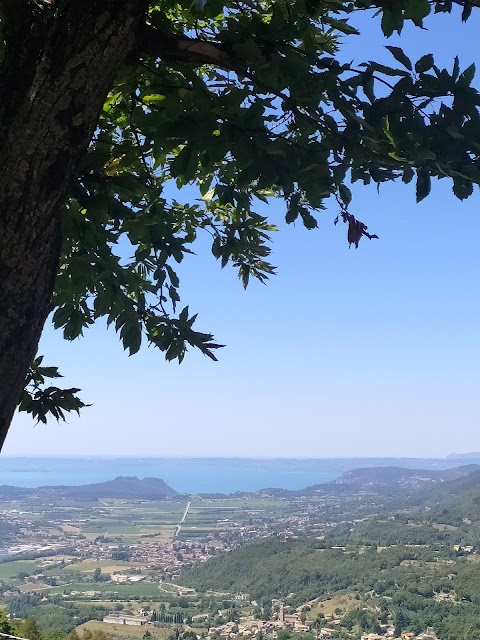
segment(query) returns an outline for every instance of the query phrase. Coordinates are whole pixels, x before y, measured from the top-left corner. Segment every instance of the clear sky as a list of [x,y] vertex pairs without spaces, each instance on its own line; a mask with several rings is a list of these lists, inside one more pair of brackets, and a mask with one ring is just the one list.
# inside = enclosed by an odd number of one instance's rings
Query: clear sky
[[[182,300],[199,313],[198,329],[210,331],[226,346],[217,364],[192,351],[181,366],[166,363],[160,353],[150,348],[128,359],[113,331],[98,325],[75,343],[65,343],[60,333],[46,328],[39,353],[45,353],[45,363],[59,366],[68,385],[82,387],[82,398],[94,405],[61,425],[36,426],[23,414],[16,417],[3,452],[8,455],[269,456],[294,457],[367,456],[443,456],[452,451],[480,451],[479,363],[480,359],[479,318],[480,234],[479,193],[463,204],[453,197],[449,183],[439,182],[427,200],[415,206],[413,188],[389,184],[377,194],[375,188],[355,187],[352,211],[381,237],[376,241],[363,240],[358,250],[348,249],[345,225],[332,226],[336,205],[320,216],[320,230],[308,232],[299,226],[281,230],[274,238],[274,259],[279,273],[266,287],[254,282],[245,293],[232,270],[223,270],[206,250],[186,260],[182,270]],[[413,60],[433,51],[439,63],[450,67],[458,52],[462,68],[479,59],[480,15],[463,25],[453,16],[437,16],[428,22],[429,30],[407,29],[402,37],[383,41],[377,20],[362,19],[363,36],[347,38],[346,59],[392,61],[383,44],[402,45]],[[271,218],[280,223],[285,213],[280,200],[269,207]]]

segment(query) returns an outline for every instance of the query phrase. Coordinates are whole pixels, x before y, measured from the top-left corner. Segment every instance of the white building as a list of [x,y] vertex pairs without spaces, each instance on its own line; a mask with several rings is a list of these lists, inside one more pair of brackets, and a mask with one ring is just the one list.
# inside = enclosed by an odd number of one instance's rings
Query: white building
[[145,624],[149,621],[147,617],[134,616],[128,615],[113,615],[108,615],[103,618],[103,622],[114,624],[127,625],[140,626]]

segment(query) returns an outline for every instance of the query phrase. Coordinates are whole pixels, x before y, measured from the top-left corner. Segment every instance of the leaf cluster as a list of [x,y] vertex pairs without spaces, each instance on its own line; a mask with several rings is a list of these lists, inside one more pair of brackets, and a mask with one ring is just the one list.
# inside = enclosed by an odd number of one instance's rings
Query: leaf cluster
[[[286,223],[299,223],[314,230],[330,199],[337,203],[339,216],[348,226],[347,241],[357,247],[361,237],[376,238],[352,210],[350,183],[416,182],[417,202],[429,195],[432,178],[450,179],[457,198],[466,199],[480,181],[480,95],[472,85],[475,71],[473,64],[462,71],[457,57],[451,70],[438,68],[431,53],[413,63],[400,47],[387,47],[396,62],[391,66],[368,60],[358,65],[339,63],[338,52],[344,38],[362,38],[349,21],[358,10],[376,14],[387,37],[409,20],[421,28],[431,12],[452,12],[449,0],[396,0],[378,4],[369,0],[179,0],[152,1],[143,33],[135,51],[115,81],[102,109],[93,140],[80,166],[64,211],[62,255],[52,304],[54,327],[62,329],[66,340],[74,340],[101,317],[116,330],[125,349],[133,355],[145,342],[162,350],[168,360],[182,360],[188,348],[196,348],[212,360],[219,345],[210,333],[196,330],[196,317],[181,301],[178,266],[186,256],[193,256],[200,237],[209,238],[212,253],[222,266],[233,265],[245,287],[253,277],[264,283],[276,270],[270,262],[270,239],[277,226],[260,212],[274,197],[283,200]],[[52,387],[21,402],[26,411],[45,399],[53,415],[80,407]],[[461,19],[468,19],[471,6],[467,4]],[[35,413],[42,421],[47,413]]]
[[57,421],[66,419],[65,413],[75,412],[79,415],[80,409],[88,406],[77,395],[80,389],[76,388],[61,388],[48,384],[47,380],[61,378],[62,376],[59,372],[57,367],[48,367],[42,366],[43,356],[37,356],[32,363],[26,379],[25,386],[18,409],[29,414],[38,422],[46,423],[49,416],[54,417]]

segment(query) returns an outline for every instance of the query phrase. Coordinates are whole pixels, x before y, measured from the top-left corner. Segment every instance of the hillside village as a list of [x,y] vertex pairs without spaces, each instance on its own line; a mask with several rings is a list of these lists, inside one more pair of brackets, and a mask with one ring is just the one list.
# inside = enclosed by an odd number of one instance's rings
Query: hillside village
[[[232,621],[219,625],[207,627],[207,632],[196,633],[198,640],[209,638],[216,640],[234,638],[257,638],[266,637],[274,639],[279,637],[279,632],[287,632],[299,637],[306,634],[311,638],[315,638],[319,640],[333,640],[344,637],[345,630],[342,626],[342,618],[334,615],[329,615],[324,618],[325,627],[305,617],[304,611],[316,603],[310,603],[295,610],[291,610],[277,600],[273,600],[271,605],[279,610],[271,620],[245,619],[236,622]],[[360,635],[360,640],[438,640],[433,628],[429,627],[423,632],[417,634],[405,631],[396,636],[395,631],[395,626],[391,624],[383,624],[379,633],[367,633]],[[103,622],[110,624],[140,626],[154,630],[155,624],[152,620],[152,614],[140,608],[135,615],[111,614],[103,618]],[[193,617],[192,623],[200,622],[208,622],[209,614],[199,614]],[[186,625],[185,629],[192,629],[196,628]],[[242,599],[248,599],[248,595],[244,594]]]

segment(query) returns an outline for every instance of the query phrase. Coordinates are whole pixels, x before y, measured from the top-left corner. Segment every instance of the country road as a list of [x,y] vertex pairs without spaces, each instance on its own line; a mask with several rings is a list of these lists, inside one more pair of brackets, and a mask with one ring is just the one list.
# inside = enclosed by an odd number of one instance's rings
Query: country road
[[185,521],[188,514],[189,508],[190,510],[191,503],[189,500],[187,503],[181,519],[178,524],[175,531],[174,538],[177,538],[180,532],[182,525]]

